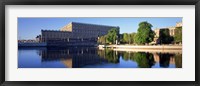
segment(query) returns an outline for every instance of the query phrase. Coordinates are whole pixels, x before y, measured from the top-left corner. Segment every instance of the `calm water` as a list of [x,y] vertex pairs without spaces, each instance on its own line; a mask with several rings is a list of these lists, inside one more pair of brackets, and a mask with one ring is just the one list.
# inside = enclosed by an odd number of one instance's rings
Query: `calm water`
[[96,48],[19,48],[18,51],[18,68],[182,68],[182,53],[167,53],[153,52],[155,53],[145,52],[118,51],[108,50],[110,49],[103,50],[99,50]]

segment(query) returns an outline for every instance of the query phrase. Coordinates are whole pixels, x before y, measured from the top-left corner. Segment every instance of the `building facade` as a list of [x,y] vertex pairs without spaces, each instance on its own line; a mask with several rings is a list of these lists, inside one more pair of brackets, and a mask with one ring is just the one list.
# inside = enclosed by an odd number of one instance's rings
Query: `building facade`
[[66,43],[64,44],[68,43],[70,44],[77,43],[91,43],[96,44],[98,39],[98,37],[105,35],[109,32],[108,31],[114,28],[119,29],[119,27],[117,26],[110,26],[102,25],[90,24],[74,22],[72,22],[70,23],[59,30],[41,30],[41,38],[37,38],[42,40],[39,41],[44,42],[46,42],[51,44]]
[[175,34],[175,29],[178,27],[182,27],[182,22],[177,22],[175,26],[168,27],[164,28],[158,28],[154,29],[155,34],[154,41],[152,42],[157,43],[158,43],[161,32],[161,30],[169,30],[169,34],[170,36],[174,36]]

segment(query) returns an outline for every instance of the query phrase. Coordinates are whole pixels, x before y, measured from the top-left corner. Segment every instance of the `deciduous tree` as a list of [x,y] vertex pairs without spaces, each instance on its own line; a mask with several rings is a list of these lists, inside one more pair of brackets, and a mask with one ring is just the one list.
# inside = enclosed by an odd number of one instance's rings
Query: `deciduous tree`
[[106,39],[109,43],[114,44],[116,43],[114,42],[118,39],[119,29],[115,28],[114,28],[110,30],[109,31],[107,35],[106,34]]
[[155,34],[151,28],[152,28],[152,25],[149,23],[145,21],[140,23],[139,24],[139,29],[138,27],[137,33],[134,38],[135,43],[138,44],[143,44],[148,43],[152,41],[153,41],[154,37],[154,33]]
[[174,35],[175,42],[182,42],[182,27],[176,27],[175,30],[175,37]]

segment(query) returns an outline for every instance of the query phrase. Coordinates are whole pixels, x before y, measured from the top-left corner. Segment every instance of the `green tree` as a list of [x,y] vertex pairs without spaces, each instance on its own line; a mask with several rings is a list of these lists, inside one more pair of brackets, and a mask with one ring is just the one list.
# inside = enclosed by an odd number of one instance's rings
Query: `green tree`
[[119,34],[119,38],[120,44],[123,44],[123,34]]
[[129,41],[129,37],[128,33],[123,33],[123,43],[128,43]]
[[175,30],[175,34],[174,38],[175,42],[182,42],[182,27],[176,27]]
[[106,35],[102,36],[101,35],[98,39],[98,43],[101,44],[105,44],[106,42]]
[[159,38],[160,43],[163,44],[168,44],[172,42],[173,41],[173,37],[170,36],[169,29],[160,29]]
[[120,41],[125,44],[133,44],[134,42],[134,38],[136,33],[129,33],[131,34],[127,33],[123,33],[122,35],[121,33],[121,37]]
[[134,38],[135,43],[138,44],[143,44],[148,43],[152,41],[153,41],[154,37],[154,33],[155,34],[151,28],[152,28],[152,25],[149,23],[145,21],[144,22],[140,22],[139,25],[139,29],[138,27],[137,33]]
[[132,32],[134,33],[130,33],[130,43],[133,44],[135,43],[134,38],[136,34],[137,33]]
[[118,40],[119,30],[120,29],[114,28],[110,30],[109,29],[107,36],[106,34],[106,39],[109,43],[114,44],[115,44],[115,41]]

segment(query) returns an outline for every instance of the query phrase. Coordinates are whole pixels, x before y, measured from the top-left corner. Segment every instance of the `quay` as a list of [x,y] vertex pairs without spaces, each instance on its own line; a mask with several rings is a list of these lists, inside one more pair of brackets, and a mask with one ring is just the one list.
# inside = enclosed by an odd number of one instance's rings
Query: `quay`
[[41,43],[18,43],[18,47],[43,47],[47,46],[47,43],[43,42]]
[[99,45],[98,48],[102,50],[106,48],[112,49],[116,51],[125,51],[140,52],[164,52],[169,53],[173,52],[182,53],[182,45]]
[[100,45],[97,47],[102,48],[106,48],[119,49],[117,48],[126,49],[182,49],[182,45]]
[[84,43],[80,42],[74,43],[75,42],[71,43],[54,43],[40,42],[28,42],[24,43],[20,42],[19,44],[18,42],[18,47],[95,47],[99,46],[95,43],[83,42]]

